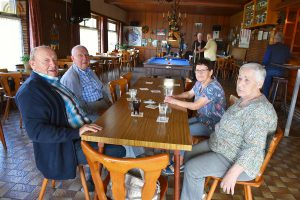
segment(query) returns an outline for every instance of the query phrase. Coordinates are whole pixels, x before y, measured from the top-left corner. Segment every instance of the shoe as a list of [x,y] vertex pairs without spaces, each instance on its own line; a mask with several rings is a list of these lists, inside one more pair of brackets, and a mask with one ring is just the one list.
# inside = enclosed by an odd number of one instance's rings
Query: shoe
[[[167,168],[166,168],[162,170],[162,174],[167,176],[172,175],[174,175],[174,165],[173,161],[170,162],[172,163],[168,165]],[[184,172],[184,165],[181,165],[180,168],[180,173]]]

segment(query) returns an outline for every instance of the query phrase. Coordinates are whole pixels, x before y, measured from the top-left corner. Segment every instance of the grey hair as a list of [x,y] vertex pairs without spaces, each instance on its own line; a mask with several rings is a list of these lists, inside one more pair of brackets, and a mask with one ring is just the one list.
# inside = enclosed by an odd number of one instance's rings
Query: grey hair
[[258,84],[261,83],[263,84],[264,81],[266,76],[266,71],[263,65],[256,63],[249,63],[242,65],[240,68],[240,70],[245,69],[245,68],[254,70],[254,74],[255,74],[256,81]]
[[30,60],[34,60],[35,58],[36,53],[39,49],[43,48],[44,49],[48,49],[52,51],[54,50],[50,48],[50,47],[46,45],[42,45],[40,46],[35,47],[31,50],[30,55]]
[[274,37],[275,42],[282,42],[284,37],[283,33],[281,32],[277,32]]
[[88,51],[86,47],[82,45],[77,45],[73,47],[71,51],[71,55],[74,56],[76,50],[80,48],[82,48],[86,50],[88,53]]

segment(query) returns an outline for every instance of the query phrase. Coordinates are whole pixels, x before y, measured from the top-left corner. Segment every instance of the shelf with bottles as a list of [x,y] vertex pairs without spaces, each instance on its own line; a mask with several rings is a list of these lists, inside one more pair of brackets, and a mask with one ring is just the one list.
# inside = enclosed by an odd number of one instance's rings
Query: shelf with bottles
[[252,26],[254,22],[253,20],[254,14],[254,10],[255,4],[254,6],[254,1],[247,3],[244,8],[244,26]]
[[277,23],[277,17],[278,13],[277,12],[272,10],[271,8],[272,8],[281,0],[253,0],[245,5],[244,8],[244,13],[243,28],[252,28],[260,26],[269,25],[273,25]]

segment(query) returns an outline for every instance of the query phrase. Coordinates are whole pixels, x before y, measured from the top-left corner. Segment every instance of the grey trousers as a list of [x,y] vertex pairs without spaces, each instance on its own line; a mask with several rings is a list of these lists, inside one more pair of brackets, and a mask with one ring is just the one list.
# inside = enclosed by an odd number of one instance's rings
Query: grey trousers
[[[183,185],[182,190],[181,196],[181,200],[201,200],[204,190],[205,177],[212,176],[223,177],[231,166],[234,165],[229,160],[220,154],[211,151],[208,144],[208,139],[202,142],[193,146],[192,151],[188,152],[187,150],[185,153],[184,160],[185,164]],[[238,178],[238,180],[242,181],[253,180],[244,171]]]

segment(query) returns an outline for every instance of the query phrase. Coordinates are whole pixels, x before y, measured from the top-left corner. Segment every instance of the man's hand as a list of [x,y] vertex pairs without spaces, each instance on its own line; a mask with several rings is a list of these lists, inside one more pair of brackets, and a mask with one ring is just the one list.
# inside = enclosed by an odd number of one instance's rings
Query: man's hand
[[80,136],[84,133],[88,131],[95,132],[102,130],[103,128],[95,124],[86,124],[82,126],[79,130],[79,134]]
[[228,194],[234,194],[234,190],[237,179],[240,174],[244,171],[242,167],[238,165],[233,165],[228,171],[224,177],[223,180],[220,185],[224,192]]

